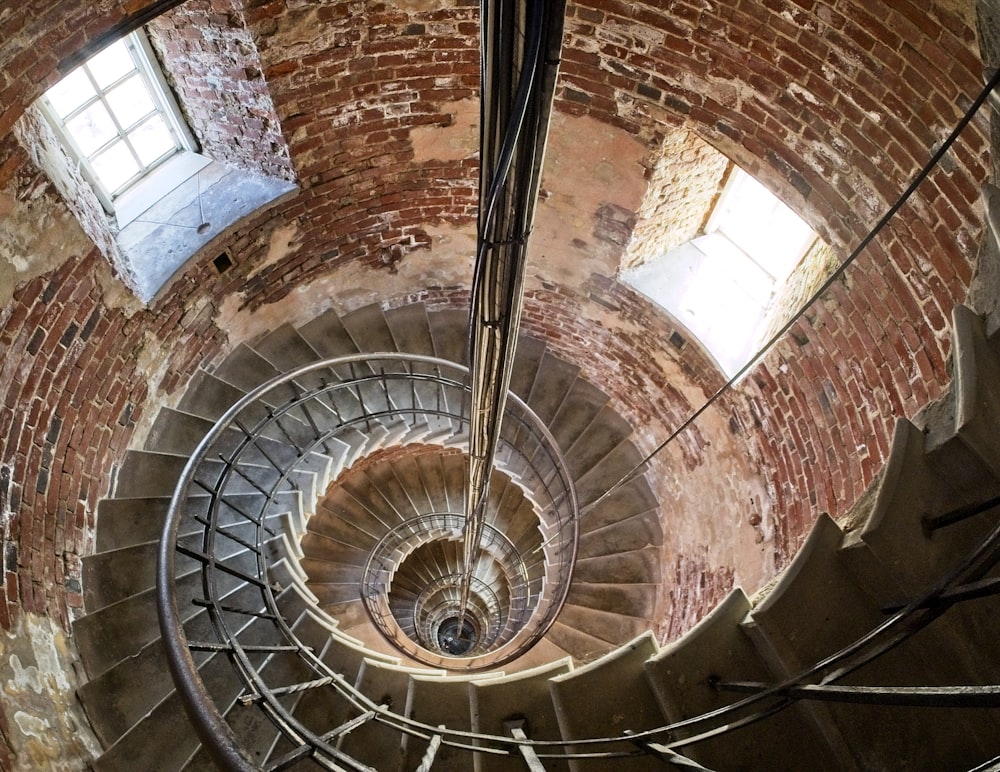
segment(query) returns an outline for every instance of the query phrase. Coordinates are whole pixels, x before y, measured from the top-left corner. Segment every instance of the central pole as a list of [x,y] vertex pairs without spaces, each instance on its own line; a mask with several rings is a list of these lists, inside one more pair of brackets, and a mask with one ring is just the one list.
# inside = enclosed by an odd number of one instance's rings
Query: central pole
[[481,84],[479,212],[477,228],[477,250],[470,303],[469,350],[471,381],[469,458],[463,536],[463,556],[458,629],[462,630],[486,517],[489,487],[510,381],[523,302],[526,246],[536,205],[562,35],[565,0],[481,0]]

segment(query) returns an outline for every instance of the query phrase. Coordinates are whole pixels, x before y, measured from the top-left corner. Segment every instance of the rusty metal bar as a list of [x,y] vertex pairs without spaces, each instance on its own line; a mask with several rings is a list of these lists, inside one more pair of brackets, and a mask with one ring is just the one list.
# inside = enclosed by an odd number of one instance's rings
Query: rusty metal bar
[[522,758],[529,772],[546,772],[541,762],[533,747],[527,744],[528,738],[526,733],[527,719],[517,719],[519,720],[505,721],[503,724],[504,731],[511,735],[515,740],[519,741],[516,747]]

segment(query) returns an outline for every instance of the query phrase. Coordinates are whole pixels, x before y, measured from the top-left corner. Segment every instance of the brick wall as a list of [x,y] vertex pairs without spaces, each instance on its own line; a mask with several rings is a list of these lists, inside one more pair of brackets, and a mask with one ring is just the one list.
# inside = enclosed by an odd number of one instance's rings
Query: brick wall
[[[96,504],[110,489],[114,469],[148,410],[157,390],[173,391],[201,360],[216,352],[223,338],[212,322],[210,304],[203,313],[189,295],[198,281],[182,282],[178,292],[153,310],[140,310],[129,292],[113,277],[102,254],[91,244],[43,274],[17,283],[11,300],[0,311],[0,348],[4,353],[0,374],[0,513],[2,524],[5,603],[0,603],[0,626],[8,630],[24,611],[47,616],[64,625],[81,609],[80,558],[91,551]],[[20,165],[6,164],[14,173],[0,180],[0,199],[12,202],[7,221],[9,229],[24,208],[43,224],[73,222],[62,198],[17,145],[9,150]],[[164,358],[169,376],[161,382],[152,377]],[[26,252],[45,245],[36,233]],[[70,239],[68,226],[60,225],[63,239]],[[201,276],[202,288],[215,285]],[[0,251],[11,235],[5,231]],[[71,244],[90,243],[73,238]]]
[[223,163],[293,182],[295,177],[288,150],[262,71],[255,44],[246,27],[241,0],[190,0],[175,9],[154,19],[148,26],[150,40],[160,59],[164,72],[176,94],[185,116],[205,155]]
[[672,249],[702,233],[713,208],[719,197],[730,163],[727,158],[690,131],[676,130],[669,132],[661,147],[642,206],[638,213],[638,221],[620,265],[623,270],[636,267],[666,254]]

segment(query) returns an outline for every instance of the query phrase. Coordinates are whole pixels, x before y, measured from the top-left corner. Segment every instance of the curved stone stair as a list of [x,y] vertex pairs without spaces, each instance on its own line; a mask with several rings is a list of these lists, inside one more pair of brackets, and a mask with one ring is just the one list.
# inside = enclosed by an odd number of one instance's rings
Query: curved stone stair
[[[649,729],[717,710],[742,698],[726,684],[780,684],[857,639],[943,575],[998,523],[993,511],[934,528],[933,518],[1000,492],[1000,396],[989,386],[1000,371],[1000,346],[976,315],[961,307],[955,311],[955,380],[949,393],[915,420],[899,422],[888,461],[876,487],[841,526],[823,516],[791,565],[765,594],[751,602],[739,589],[681,639],[661,649],[648,631],[659,601],[658,505],[641,477],[616,491],[584,516],[575,580],[563,613],[523,665],[544,663],[506,676],[494,673],[460,677],[408,664],[360,636],[368,624],[357,598],[356,578],[370,546],[409,511],[461,511],[462,480],[448,456],[465,429],[448,420],[433,426],[380,422],[309,454],[267,513],[276,535],[267,546],[280,604],[301,635],[344,679],[379,704],[429,725],[509,736],[508,720],[520,719],[533,739],[575,741]],[[368,332],[379,345],[462,356],[464,316],[430,313],[417,304],[385,313],[373,306],[340,317],[329,312],[301,328],[281,327],[253,346],[240,346],[214,373],[199,372],[176,409],[161,412],[144,451],[129,452],[116,482],[116,497],[100,503],[96,553],[84,560],[86,615],[73,625],[88,680],[78,693],[106,749],[94,769],[209,769],[210,763],[191,732],[165,669],[152,597],[154,544],[180,467],[210,423],[241,395],[277,372],[315,359],[363,350]],[[1000,725],[991,710],[890,707],[801,700],[765,719],[676,749],[709,769],[968,769],[1000,753]],[[574,470],[581,507],[593,502],[640,458],[624,427],[600,393],[536,341],[525,339],[511,387],[548,421]],[[848,685],[994,684],[1000,682],[997,627],[1000,599],[995,596],[961,602],[897,647],[836,681]],[[262,761],[295,751],[257,712],[246,708],[222,654],[198,654],[206,682],[233,727]],[[417,769],[435,745],[368,720],[340,738],[339,749],[379,770]],[[358,712],[314,689],[282,697],[287,708],[319,733],[356,718]],[[515,755],[469,754],[446,746],[437,749],[433,770],[522,769],[525,763]],[[323,417],[299,411],[285,416],[266,448],[279,454]],[[295,661],[274,653],[260,656],[260,666],[282,684],[303,677]],[[653,744],[650,755],[618,761],[616,769],[661,769],[672,752]],[[611,760],[545,760],[546,769],[610,769]],[[191,606],[185,627],[190,640],[208,639],[204,611]],[[503,475],[492,494],[500,512],[522,491]],[[255,603],[254,593],[234,578],[229,589],[234,603]],[[234,541],[226,560],[240,566],[252,557]],[[419,559],[453,561],[456,555],[443,550]],[[603,747],[579,742],[569,750],[598,753]],[[701,730],[693,725],[673,733],[676,741]],[[308,760],[297,760],[291,768],[318,768]],[[880,722],[884,710],[897,711],[892,722]],[[249,481],[242,496],[259,496]]]

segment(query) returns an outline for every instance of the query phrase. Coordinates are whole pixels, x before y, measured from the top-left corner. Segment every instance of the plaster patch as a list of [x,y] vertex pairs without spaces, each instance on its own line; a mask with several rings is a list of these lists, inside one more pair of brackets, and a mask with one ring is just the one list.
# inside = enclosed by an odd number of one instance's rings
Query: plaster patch
[[269,266],[279,263],[290,255],[297,247],[301,235],[299,229],[298,223],[294,221],[276,227],[270,234],[267,252],[263,259],[256,264],[254,270],[248,275],[248,279],[252,278]]
[[376,276],[372,267],[354,261],[334,267],[327,273],[307,284],[297,286],[278,301],[259,308],[251,313],[242,311],[243,295],[235,293],[226,297],[219,305],[214,321],[225,332],[232,345],[251,340],[283,324],[301,325],[331,309],[342,315],[372,303],[419,292],[430,286],[466,286],[470,285],[475,246],[475,225],[455,226],[444,223],[425,229],[431,240],[429,248],[411,252],[406,259],[397,264],[397,272],[379,271]]
[[452,118],[451,125],[444,127],[435,125],[419,126],[411,131],[410,136],[413,147],[415,162],[424,162],[432,160],[445,161],[465,160],[474,156],[478,153],[479,104],[477,100],[463,100],[442,106]]
[[5,739],[12,753],[13,763],[8,772],[26,772],[43,769],[53,772],[70,772],[85,768],[100,751],[99,745],[89,728],[75,695],[78,685],[74,668],[75,659],[64,631],[50,619],[26,613],[14,629],[0,636],[0,687],[4,696],[0,708],[8,718],[8,734]]
[[36,277],[44,275],[56,269],[68,260],[86,255],[93,249],[93,244],[50,184],[27,190],[17,188],[16,180],[0,193],[3,208],[6,212],[3,228],[0,232],[0,305],[6,305],[12,300],[15,289],[20,285]]
[[14,714],[14,721],[23,734],[33,737],[43,737],[50,730],[50,726],[49,722],[36,716],[30,715],[22,711],[19,711]]

